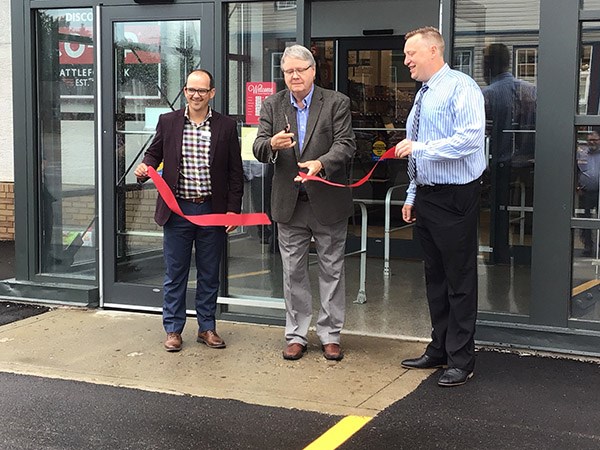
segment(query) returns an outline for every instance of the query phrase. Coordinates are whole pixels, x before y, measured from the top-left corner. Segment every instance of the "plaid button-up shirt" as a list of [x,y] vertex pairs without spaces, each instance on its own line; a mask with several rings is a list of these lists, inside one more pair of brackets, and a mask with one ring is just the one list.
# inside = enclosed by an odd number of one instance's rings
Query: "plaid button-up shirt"
[[178,184],[176,191],[176,196],[180,198],[192,198],[203,197],[211,195],[211,184],[209,166],[209,156],[211,136],[210,120],[212,116],[212,110],[210,109],[204,121],[198,124],[193,121],[189,118],[188,107],[186,106],[185,114],[186,120],[184,128],[182,147],[182,157],[180,167]]

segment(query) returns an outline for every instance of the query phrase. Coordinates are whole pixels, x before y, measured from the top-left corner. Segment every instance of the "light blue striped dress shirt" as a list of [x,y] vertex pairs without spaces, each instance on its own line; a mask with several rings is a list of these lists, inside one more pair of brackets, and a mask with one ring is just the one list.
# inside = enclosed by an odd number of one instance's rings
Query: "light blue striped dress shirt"
[[[480,88],[473,79],[461,72],[452,69],[446,64],[426,83],[429,88],[423,96],[420,115],[418,140],[412,145],[412,154],[415,159],[417,168],[415,180],[411,182],[407,191],[406,204],[413,205],[417,190],[417,185],[466,184],[479,178],[486,167],[484,148],[485,142],[485,112],[484,99]],[[414,114],[414,105],[407,120],[407,136],[411,136]]]

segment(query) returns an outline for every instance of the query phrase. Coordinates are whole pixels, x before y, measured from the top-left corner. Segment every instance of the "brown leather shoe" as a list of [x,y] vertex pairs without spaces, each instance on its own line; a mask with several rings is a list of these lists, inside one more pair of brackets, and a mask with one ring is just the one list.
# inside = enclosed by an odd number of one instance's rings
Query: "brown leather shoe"
[[209,330],[198,333],[197,342],[206,344],[209,348],[225,348],[226,346],[225,342],[221,338],[214,330]]
[[324,344],[322,347],[323,352],[323,356],[328,360],[341,361],[344,357],[343,353],[339,344],[335,343],[330,343],[328,344]]
[[301,358],[306,351],[306,346],[298,343],[289,343],[283,353],[283,358],[287,360],[297,360]]
[[180,333],[171,332],[167,334],[167,338],[164,343],[164,348],[169,352],[177,352],[181,350],[182,346],[182,338]]

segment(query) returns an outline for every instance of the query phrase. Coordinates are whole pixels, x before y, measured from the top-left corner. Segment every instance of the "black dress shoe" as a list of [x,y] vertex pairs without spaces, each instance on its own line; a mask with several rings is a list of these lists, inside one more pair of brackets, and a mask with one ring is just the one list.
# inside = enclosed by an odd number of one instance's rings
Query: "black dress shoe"
[[412,369],[421,369],[440,368],[446,365],[446,360],[434,358],[425,354],[420,357],[412,359],[406,359],[401,362],[401,366],[405,368]]
[[473,375],[473,371],[466,370],[457,368],[447,368],[437,382],[439,386],[449,387],[462,385],[466,383]]

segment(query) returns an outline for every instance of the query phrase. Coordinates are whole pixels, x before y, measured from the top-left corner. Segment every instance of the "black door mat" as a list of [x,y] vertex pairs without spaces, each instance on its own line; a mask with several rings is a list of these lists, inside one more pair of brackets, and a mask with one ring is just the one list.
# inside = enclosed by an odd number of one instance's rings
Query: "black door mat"
[[413,392],[383,411],[339,448],[344,450],[373,449],[548,449],[600,449],[600,365],[596,363],[546,357],[528,356],[490,351],[478,351],[474,377],[463,386],[450,388],[439,387],[436,382],[443,371],[439,370],[430,376]]
[[0,326],[23,319],[42,314],[50,310],[51,308],[34,304],[30,304],[0,301]]

